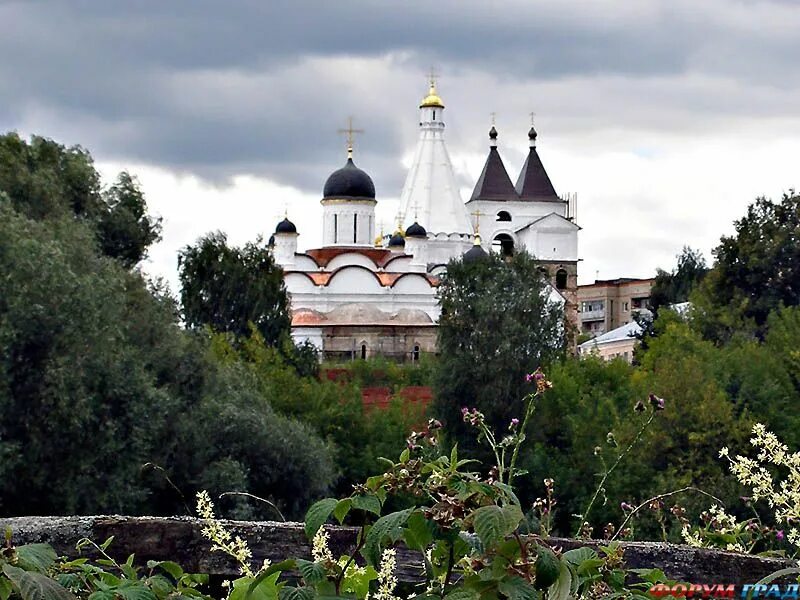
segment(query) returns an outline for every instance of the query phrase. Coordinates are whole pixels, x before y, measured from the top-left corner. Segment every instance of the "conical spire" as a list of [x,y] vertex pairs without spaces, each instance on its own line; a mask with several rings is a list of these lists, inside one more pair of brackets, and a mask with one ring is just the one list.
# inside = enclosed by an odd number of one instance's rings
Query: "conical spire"
[[464,204],[460,196],[459,188],[445,143],[444,136],[443,104],[436,91],[434,79],[432,77],[429,96],[423,100],[420,108],[419,131],[419,138],[412,164],[405,181],[400,198],[400,209],[403,219],[403,225],[407,228],[416,220],[424,224],[429,233],[438,233],[472,235],[472,228]]
[[537,133],[532,123],[528,135],[530,148],[528,156],[523,166],[515,187],[516,192],[522,201],[561,201],[557,194],[537,152],[536,145]]
[[517,200],[517,194],[497,149],[497,140],[498,134],[494,124],[489,132],[490,144],[490,150],[482,172],[472,193],[471,200],[485,200],[500,201]]

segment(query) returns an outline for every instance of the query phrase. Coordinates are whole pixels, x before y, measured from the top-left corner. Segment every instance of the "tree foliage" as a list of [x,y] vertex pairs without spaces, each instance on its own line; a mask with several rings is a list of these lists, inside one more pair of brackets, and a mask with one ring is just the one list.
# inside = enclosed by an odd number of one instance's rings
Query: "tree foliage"
[[559,357],[564,352],[564,332],[563,309],[549,300],[546,282],[535,261],[530,255],[520,251],[507,261],[493,252],[481,260],[471,262],[451,261],[443,278],[438,291],[442,311],[438,333],[439,362],[437,366],[435,410],[459,439],[469,440],[469,435],[461,435],[460,407],[474,406],[482,411],[493,428],[506,426],[510,410],[525,394],[525,375]]
[[677,256],[677,266],[670,272],[658,269],[654,284],[651,290],[651,309],[656,312],[660,307],[688,301],[691,293],[702,280],[708,271],[705,259],[700,252],[684,245],[683,251]]
[[225,234],[218,232],[204,236],[195,245],[184,247],[179,257],[182,308],[185,321],[190,327],[210,326],[214,331],[231,333],[238,337],[248,337],[252,324],[268,345],[276,345],[289,334],[290,323],[287,294],[284,286],[282,270],[275,263],[268,249],[261,242],[249,243],[240,248],[228,245]]
[[714,250],[715,262],[714,267],[693,299],[699,310],[699,325],[707,338],[719,342],[724,342],[741,333],[754,334],[762,340],[766,333],[770,313],[782,306],[797,306],[800,302],[800,203],[800,195],[792,191],[777,202],[761,197],[749,206],[746,215],[735,222],[735,235],[722,237],[720,245]]
[[90,153],[78,146],[67,148],[49,139],[34,135],[28,143],[14,133],[0,136],[0,192],[5,192],[15,209],[30,218],[38,220],[72,216],[88,224],[94,240],[90,243],[99,247],[104,254],[118,260],[127,268],[133,267],[145,257],[149,246],[160,239],[161,220],[148,215],[145,200],[137,181],[127,172],[120,173],[115,184],[104,191]]

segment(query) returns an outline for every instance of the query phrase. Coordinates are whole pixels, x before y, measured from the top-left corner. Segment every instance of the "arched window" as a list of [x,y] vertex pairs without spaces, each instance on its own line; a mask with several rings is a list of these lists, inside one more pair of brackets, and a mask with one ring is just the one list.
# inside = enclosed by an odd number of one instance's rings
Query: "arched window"
[[556,274],[556,287],[559,291],[567,288],[568,280],[568,272],[564,269],[559,269]]
[[509,222],[513,219],[508,211],[498,211],[496,221],[501,222]]
[[361,359],[364,360],[367,358],[367,347],[366,343],[362,343],[361,346]]
[[420,346],[417,344],[415,344],[412,351],[411,356],[412,362],[418,362],[420,357]]
[[492,250],[499,253],[504,257],[511,257],[514,253],[514,243],[513,239],[509,234],[501,233],[495,237],[492,243]]

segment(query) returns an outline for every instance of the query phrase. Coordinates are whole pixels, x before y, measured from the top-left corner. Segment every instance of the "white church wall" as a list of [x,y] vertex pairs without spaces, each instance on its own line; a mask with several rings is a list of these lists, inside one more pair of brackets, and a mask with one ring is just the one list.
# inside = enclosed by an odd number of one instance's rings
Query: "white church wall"
[[392,294],[430,294],[432,290],[430,282],[422,275],[411,273],[402,276],[398,278],[392,287]]
[[294,295],[299,294],[317,293],[317,287],[309,277],[300,273],[287,273],[284,277],[284,281],[288,292],[294,297]]
[[314,272],[319,270],[317,263],[309,256],[304,255],[300,254],[295,254],[293,262],[293,270],[302,271],[309,271]]
[[384,289],[381,285],[376,275],[366,268],[349,266],[340,269],[332,275],[325,289],[325,294],[331,295],[339,293],[374,294],[379,294],[384,293]]
[[326,270],[329,271],[334,271],[342,267],[351,266],[361,266],[366,268],[373,272],[378,270],[375,264],[368,256],[355,252],[347,252],[336,256],[327,263]]
[[410,271],[410,266],[413,259],[411,256],[399,256],[392,259],[385,265],[384,270],[389,273],[406,273]]

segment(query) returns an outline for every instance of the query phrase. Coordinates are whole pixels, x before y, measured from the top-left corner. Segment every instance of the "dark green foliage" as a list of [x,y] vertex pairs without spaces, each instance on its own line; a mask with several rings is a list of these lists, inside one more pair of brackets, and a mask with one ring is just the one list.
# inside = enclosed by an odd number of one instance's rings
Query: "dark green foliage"
[[559,306],[551,304],[544,293],[545,281],[534,259],[522,251],[508,261],[491,252],[484,260],[471,262],[451,261],[439,287],[439,294],[442,310],[438,335],[439,358],[437,367],[435,411],[458,441],[464,443],[471,439],[462,425],[460,409],[464,406],[476,407],[485,414],[490,427],[496,430],[508,426],[509,415],[518,412],[519,401],[528,392],[524,375],[562,355],[564,348],[564,333],[563,312]]
[[740,334],[755,335],[762,340],[766,333],[769,314],[782,306],[797,306],[800,301],[800,195],[792,191],[777,202],[761,197],[748,207],[747,214],[735,222],[735,235],[722,237],[720,245],[714,250],[715,265],[693,299],[697,306],[697,322],[705,337],[719,343],[727,341]]
[[241,248],[229,246],[225,234],[218,232],[204,236],[193,246],[188,246],[181,251],[179,258],[182,309],[185,322],[190,327],[208,327],[217,332],[229,332],[238,337],[249,336],[251,325],[255,327],[268,345],[276,345],[288,335],[290,324],[287,295],[285,289],[282,270],[276,265],[267,247],[259,241],[247,244]]
[[[333,480],[333,465],[324,442],[304,426],[273,411],[244,365],[220,363],[209,350],[208,340],[180,330],[173,301],[159,288],[149,289],[139,273],[127,271],[118,261],[97,253],[90,223],[77,221],[70,215],[33,220],[19,213],[8,199],[0,200],[0,273],[4,274],[0,304],[0,501],[4,514],[129,513],[171,514],[184,511],[180,497],[163,479],[141,471],[148,461],[163,466],[185,495],[204,487],[213,491],[244,490],[273,500],[291,515],[300,513],[313,497],[323,494]],[[238,506],[238,515],[270,515],[269,508]]]
[[133,267],[145,257],[148,247],[160,238],[160,220],[148,215],[145,199],[135,179],[125,172],[120,173],[116,183],[104,192],[90,153],[79,146],[67,148],[49,139],[33,136],[28,144],[13,132],[0,137],[0,193],[5,192],[16,210],[35,220],[56,219],[72,216],[88,223],[96,244],[104,254],[118,260],[127,268]]
[[705,259],[700,252],[684,245],[683,251],[677,257],[677,266],[670,273],[658,268],[654,284],[651,290],[651,298],[650,303],[652,311],[657,311],[660,307],[688,301],[691,293],[707,274],[708,270]]

